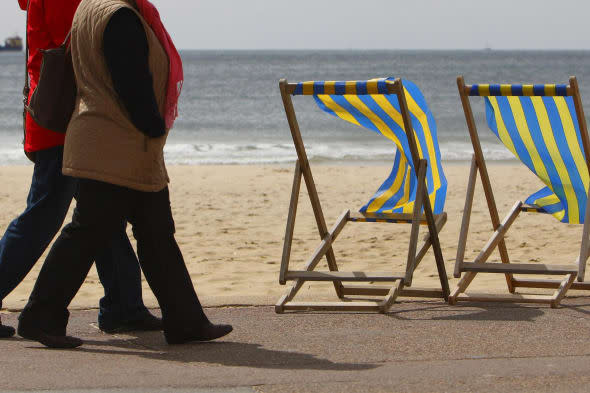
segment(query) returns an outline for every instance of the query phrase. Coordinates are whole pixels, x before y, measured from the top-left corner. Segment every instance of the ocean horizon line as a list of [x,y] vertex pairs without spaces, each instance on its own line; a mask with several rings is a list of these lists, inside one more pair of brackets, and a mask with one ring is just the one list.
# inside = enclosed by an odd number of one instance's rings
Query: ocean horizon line
[[485,48],[480,48],[179,48],[179,51],[205,51],[216,52],[220,51],[243,52],[307,52],[318,51],[341,52],[351,51],[364,52],[388,52],[399,51],[422,52],[512,52],[590,52],[590,48]]

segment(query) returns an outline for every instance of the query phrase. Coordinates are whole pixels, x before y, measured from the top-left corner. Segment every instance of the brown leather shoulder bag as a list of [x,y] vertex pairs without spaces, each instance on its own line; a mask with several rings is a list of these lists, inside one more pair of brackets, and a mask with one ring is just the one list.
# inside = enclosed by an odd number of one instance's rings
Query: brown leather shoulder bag
[[[40,126],[56,132],[65,133],[74,109],[76,97],[76,84],[69,42],[71,31],[60,47],[42,50],[42,62],[38,84],[28,101],[29,88],[28,67],[25,77],[25,87],[23,93],[24,97],[25,109],[35,121]],[[29,48],[27,36],[26,63],[27,65]],[[27,8],[27,20],[28,18],[28,6]]]

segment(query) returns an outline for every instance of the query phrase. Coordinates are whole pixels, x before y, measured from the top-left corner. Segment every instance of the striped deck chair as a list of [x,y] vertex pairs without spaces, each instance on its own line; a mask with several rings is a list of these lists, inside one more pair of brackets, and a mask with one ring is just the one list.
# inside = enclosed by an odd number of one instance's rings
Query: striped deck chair
[[[292,280],[293,285],[274,307],[278,314],[290,310],[367,311],[386,312],[399,296],[448,298],[449,288],[438,237],[438,233],[446,222],[445,203],[447,184],[440,161],[440,154],[434,120],[419,89],[411,82],[398,79],[377,79],[366,81],[289,83],[282,79],[279,84],[283,102],[298,158],[296,163],[279,279],[281,286]],[[383,135],[395,144],[397,150],[391,173],[372,198],[357,213],[346,210],[341,214],[332,228],[328,231],[291,99],[291,96],[313,96],[321,109],[330,114]],[[405,272],[344,272],[338,270],[332,245],[347,222],[411,223],[409,249]],[[306,184],[321,240],[319,245],[302,270],[289,270],[290,255],[302,176]],[[414,271],[432,246],[441,284],[441,289],[410,288]],[[333,302],[294,302],[293,299],[306,281],[331,281],[340,300]],[[418,250],[419,225],[428,225],[428,233]],[[330,271],[316,271],[316,267],[325,256]],[[354,296],[368,296],[374,300],[354,301]],[[344,282],[362,282],[362,285],[343,285]]]
[[[579,289],[590,289],[590,283],[583,282],[589,244],[590,210],[588,197],[590,165],[590,147],[584,114],[576,78],[571,76],[569,85],[491,85],[485,84],[466,86],[462,77],[458,77],[458,86],[474,151],[471,168],[455,267],[454,275],[458,278],[465,273],[448,300],[452,304],[458,301],[493,301],[547,303],[555,309],[570,288]],[[576,265],[515,264],[510,262],[504,238],[511,225],[521,212],[547,214],[564,223],[575,224],[584,224],[580,253]],[[523,201],[517,201],[504,220],[500,222],[489,178],[468,96],[484,96],[488,126],[504,145],[542,181],[546,186]],[[494,231],[492,236],[473,262],[465,262],[464,258],[475,185],[478,171],[481,178]],[[471,294],[465,292],[477,273],[500,273],[505,274],[510,294],[503,295]],[[557,289],[552,295],[515,295],[516,287],[543,288]],[[563,280],[516,279],[513,274],[564,275]],[[495,247],[498,247],[502,263],[486,263]],[[576,276],[580,282],[574,283]]]

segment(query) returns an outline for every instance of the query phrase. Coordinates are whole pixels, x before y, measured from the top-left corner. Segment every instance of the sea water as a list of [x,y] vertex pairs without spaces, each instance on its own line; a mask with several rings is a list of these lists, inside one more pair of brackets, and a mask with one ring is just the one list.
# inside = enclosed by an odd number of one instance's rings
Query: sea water
[[[590,112],[590,51],[418,51],[400,50],[378,51],[311,51],[181,51],[184,64],[185,80],[179,107],[180,114],[170,135],[165,151],[167,162],[173,164],[269,164],[294,162],[296,157],[278,88],[279,78],[286,78],[290,81],[319,80],[360,80],[378,77],[399,77],[412,80],[421,88],[436,120],[443,160],[470,160],[472,150],[456,84],[456,77],[463,74],[467,83],[567,83],[569,75],[576,75],[580,83],[582,98],[586,100],[586,114]],[[332,117],[321,111],[310,97],[293,97],[294,104],[309,157],[312,161],[328,163],[391,163],[395,150],[391,142],[378,134]],[[24,76],[23,55],[18,53],[0,53],[0,165],[28,163],[22,152],[22,109],[21,94]],[[472,103],[486,157],[491,160],[510,160],[512,156],[497,140],[485,124],[483,99],[474,97]]]

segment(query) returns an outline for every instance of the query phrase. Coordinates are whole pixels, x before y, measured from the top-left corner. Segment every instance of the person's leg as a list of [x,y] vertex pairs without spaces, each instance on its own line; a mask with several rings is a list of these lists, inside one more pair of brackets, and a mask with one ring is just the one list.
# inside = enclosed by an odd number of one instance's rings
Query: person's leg
[[[17,218],[10,223],[0,242],[0,309],[2,305],[2,300],[25,278],[51,241],[63,223],[76,189],[77,181],[72,178],[63,176],[61,172],[62,167],[63,147],[57,147],[37,152],[32,180],[25,211]],[[14,330],[10,327],[3,327],[0,323],[0,337],[14,334]]]
[[133,226],[133,232],[138,244],[138,255],[145,277],[158,301],[162,311],[164,330],[167,341],[172,344],[198,340],[202,341],[216,339],[229,333],[233,329],[228,325],[215,325],[211,324],[204,312],[196,294],[182,255],[174,237],[175,228],[170,205],[168,188],[156,193],[135,192],[132,214],[128,217]]
[[0,320],[0,338],[8,338],[14,336],[15,332],[15,330],[13,327],[4,325],[1,324],[1,318]]
[[150,313],[145,306],[142,298],[141,273],[139,263],[126,233],[126,221],[122,221],[119,228],[114,233],[109,247],[99,252],[95,259],[97,271],[101,282],[105,290],[105,296],[101,299],[98,317],[99,329],[109,333],[127,331],[148,330],[162,330],[162,321]]
[[76,208],[71,223],[66,226],[54,244],[44,264],[28,302],[19,319],[18,333],[23,337],[39,341],[48,346],[57,347],[72,347],[81,345],[82,341],[65,336],[69,313],[66,309],[84,281],[98,251],[107,246],[111,239],[113,231],[117,229],[124,218],[124,213],[128,199],[128,190],[104,183],[80,179]]

